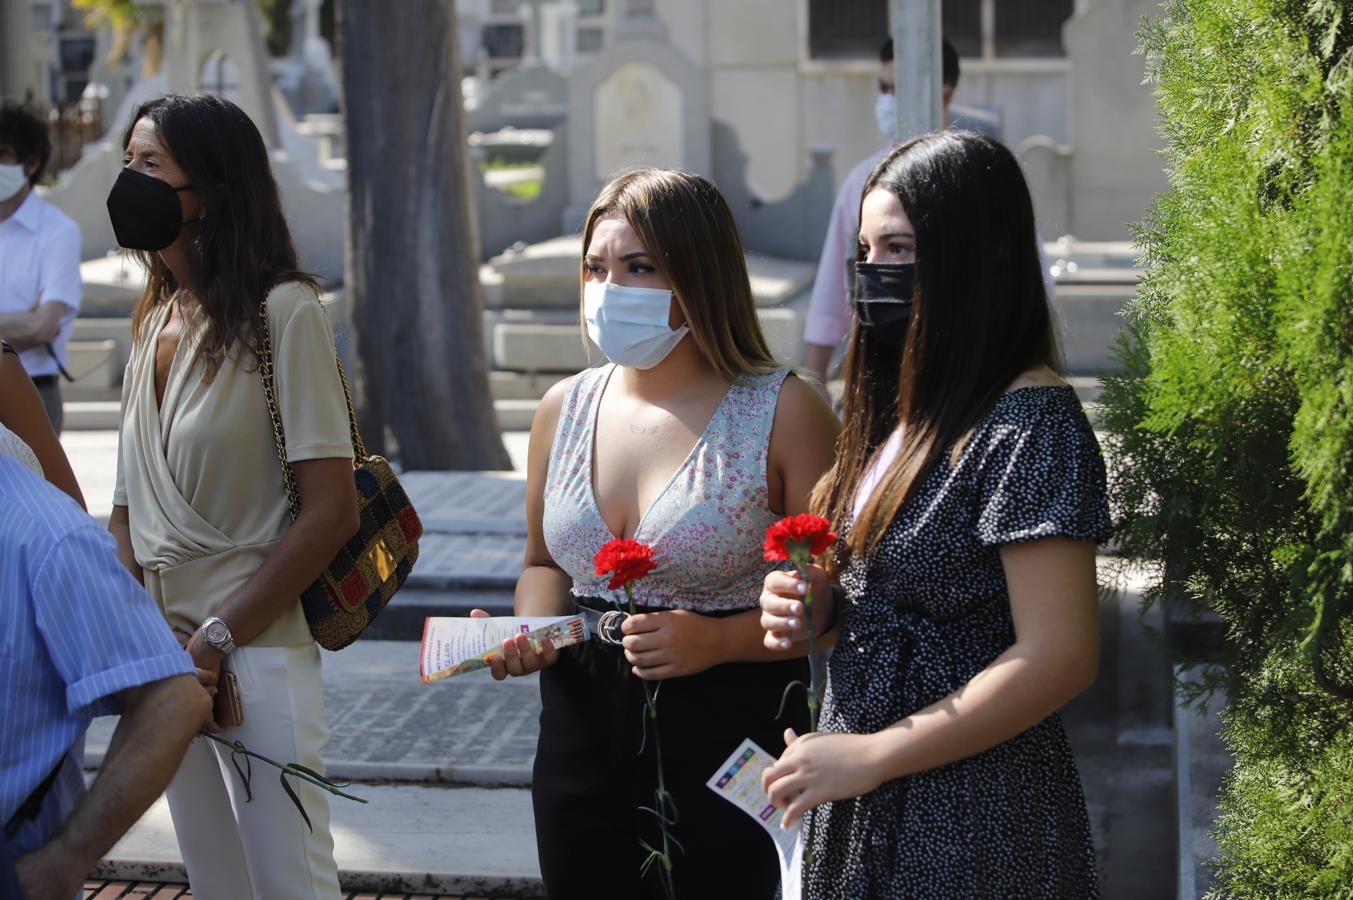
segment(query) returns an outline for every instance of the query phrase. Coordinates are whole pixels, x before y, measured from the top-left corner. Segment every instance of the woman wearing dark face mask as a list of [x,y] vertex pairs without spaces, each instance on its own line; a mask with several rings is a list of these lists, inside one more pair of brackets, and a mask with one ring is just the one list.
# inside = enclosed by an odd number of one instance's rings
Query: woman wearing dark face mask
[[708,181],[685,172],[645,170],[620,176],[603,189],[586,219],[581,258],[581,313],[587,332],[612,363],[560,382],[543,399],[533,425],[528,466],[528,545],[515,597],[518,615],[552,615],[608,608],[616,595],[594,571],[593,555],[613,538],[632,538],[653,547],[658,568],[633,586],[640,613],[623,621],[619,645],[596,640],[538,656],[523,639],[507,643],[493,670],[498,678],[541,670],[541,733],[533,781],[537,841],[547,894],[564,899],[661,897],[659,862],[647,867],[641,841],[663,848],[654,814],[655,746],[644,734],[644,681],[661,684],[658,724],[664,776],[676,809],[672,872],[677,897],[772,898],[779,879],[775,849],[754,821],[704,786],[711,774],[748,736],[779,753],[783,726],[802,723],[804,704],[790,702],[786,720],[776,718],[786,684],[807,678],[803,659],[783,660],[762,645],[756,601],[767,569],[760,550],[765,528],[781,516],[805,511],[809,489],[830,463],[836,420],[814,391],[774,361],[760,330],[738,233],[725,201]]
[[[124,168],[109,193],[108,209],[118,240],[147,267],[147,286],[133,313],[134,348],[124,377],[117,485],[110,524],[124,561],[157,600],[199,669],[232,671],[239,683],[244,720],[223,733],[268,756],[324,771],[320,753],[327,740],[319,659],[297,599],[358,527],[347,414],[328,323],[312,277],[300,271],[262,139],[252,122],[232,103],[212,96],[166,96],[138,107],[124,139]],[[193,892],[204,897],[338,898],[326,794],[308,785],[296,785],[314,830],[305,828],[279,784],[255,784],[248,803],[229,760],[210,741],[198,740],[190,748],[166,795]],[[258,358],[265,320],[271,341],[276,401],[301,499],[299,515],[292,524]]]
[[[1016,160],[988,137],[940,131],[895,147],[876,167],[865,186],[854,297],[857,321],[847,360],[843,434],[838,461],[814,490],[812,509],[832,518],[842,536],[830,573],[814,567],[808,575],[826,598],[829,579],[844,588],[820,732],[796,737],[763,780],[788,822],[806,814],[814,848],[804,888],[813,898],[949,897],[965,896],[1084,897],[1098,894],[1095,860],[1079,778],[1056,710],[1095,679],[1099,647],[1094,545],[1109,529],[1102,457],[1076,395],[1062,380],[1035,243],[1031,202]],[[761,599],[766,646],[790,650],[803,638],[797,579],[771,572]]]

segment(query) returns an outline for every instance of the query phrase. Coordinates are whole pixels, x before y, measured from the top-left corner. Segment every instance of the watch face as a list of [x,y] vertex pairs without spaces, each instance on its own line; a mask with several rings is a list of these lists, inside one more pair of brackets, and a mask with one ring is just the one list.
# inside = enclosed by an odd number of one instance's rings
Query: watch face
[[223,644],[226,640],[228,631],[227,627],[223,622],[218,621],[208,624],[204,631],[204,636],[209,644],[216,646]]

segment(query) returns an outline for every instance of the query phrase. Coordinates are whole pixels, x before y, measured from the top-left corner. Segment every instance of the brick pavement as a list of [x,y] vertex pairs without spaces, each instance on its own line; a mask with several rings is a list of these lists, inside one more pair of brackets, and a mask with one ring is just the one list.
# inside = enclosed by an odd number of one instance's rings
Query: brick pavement
[[[187,884],[163,882],[95,881],[87,881],[84,886],[84,900],[191,900],[193,895]],[[343,900],[493,900],[492,896],[444,895],[393,893],[345,892]]]

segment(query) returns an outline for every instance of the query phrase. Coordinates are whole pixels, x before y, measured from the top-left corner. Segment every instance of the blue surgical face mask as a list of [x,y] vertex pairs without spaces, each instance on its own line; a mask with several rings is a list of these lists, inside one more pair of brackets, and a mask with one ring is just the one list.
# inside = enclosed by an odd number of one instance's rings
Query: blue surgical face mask
[[896,140],[897,121],[896,93],[879,93],[876,99],[875,108],[875,114],[878,127],[883,136],[890,141]]
[[611,283],[589,282],[584,285],[584,317],[589,337],[613,363],[640,369],[648,369],[660,363],[685,336],[690,329],[684,325],[674,330],[668,325],[673,292],[666,290],[623,286]]
[[27,177],[22,164],[5,164],[0,166],[0,202],[8,201],[18,194],[27,182]]

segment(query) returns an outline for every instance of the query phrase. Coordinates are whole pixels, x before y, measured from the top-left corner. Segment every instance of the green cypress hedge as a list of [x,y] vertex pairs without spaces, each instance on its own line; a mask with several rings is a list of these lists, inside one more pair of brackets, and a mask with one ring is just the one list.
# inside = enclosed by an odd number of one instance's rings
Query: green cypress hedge
[[1131,338],[1117,347],[1123,374],[1108,379],[1103,396],[1113,500],[1127,557],[1155,564],[1162,578],[1145,600],[1188,611],[1214,610],[1225,626],[1226,646],[1204,666],[1203,690],[1225,689],[1224,736],[1238,763],[1223,785],[1216,895],[1266,897],[1353,897],[1353,5],[1344,0],[1167,0],[1160,19],[1143,27],[1142,43],[1157,90],[1171,184],[1137,230],[1148,272],[1129,314]]

